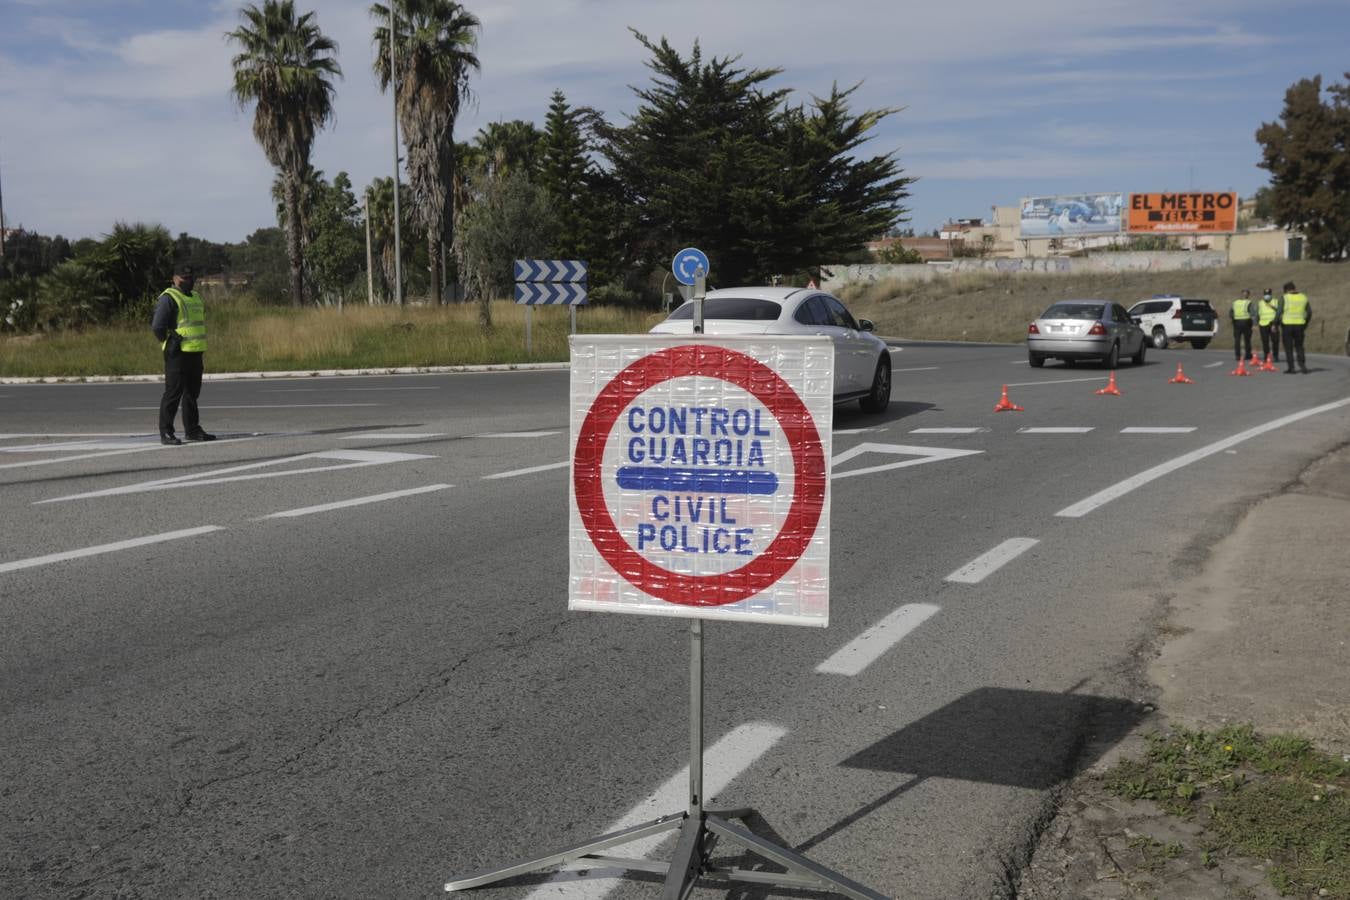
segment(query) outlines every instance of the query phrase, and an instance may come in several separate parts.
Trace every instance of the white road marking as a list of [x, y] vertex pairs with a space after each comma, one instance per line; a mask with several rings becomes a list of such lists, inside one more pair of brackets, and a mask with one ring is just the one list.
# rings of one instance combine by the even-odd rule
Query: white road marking
[[1307, 409], [1263, 424], [1236, 434], [1153, 467], [1115, 484], [1057, 512], [1056, 517], [1081, 517], [1110, 502], [1156, 479], [1250, 439], [1309, 417], [1350, 405], [1350, 398]]
[[1021, 360], [1017, 360], [1010, 363], [1016, 365], [1028, 365], [1029, 361], [1025, 359]]
[[1094, 427], [1025, 427], [1017, 429], [1019, 433], [1036, 434], [1084, 434], [1093, 431]]
[[[707, 749], [704, 755], [703, 797], [710, 799], [725, 790], [733, 780], [753, 764], [787, 734], [786, 730], [770, 723], [755, 722], [739, 726]], [[527, 900], [558, 900], [600, 900], [619, 886], [617, 870], [598, 868], [590, 862], [584, 875], [574, 871], [563, 871], [527, 895]], [[668, 814], [680, 812], [688, 807], [688, 768], [685, 767], [619, 819], [606, 826], [601, 833], [609, 833], [642, 824]], [[622, 855], [635, 858], [645, 857], [677, 832], [673, 831], [630, 842], [615, 850]]]
[[935, 371], [941, 368], [937, 366], [931, 366], [929, 367], [917, 367], [892, 369], [892, 371], [898, 373], [903, 372]]
[[1188, 433], [1196, 431], [1197, 427], [1127, 427], [1120, 430], [1120, 434], [1177, 434]]
[[1094, 381], [1106, 381], [1108, 376], [1100, 376], [1098, 377], [1092, 377], [1068, 379], [1062, 379], [1046, 381], [1039, 381], [1020, 383], [1010, 383], [1005, 386], [1010, 387], [1018, 387], [1087, 382]]
[[[312, 474], [322, 472], [401, 462], [436, 457], [423, 454], [352, 450], [335, 450], [276, 459], [164, 479], [159, 479], [125, 486], [37, 501], [33, 505], [187, 487], [194, 487], [250, 480]], [[301, 462], [307, 460], [339, 460], [339, 465], [317, 466], [280, 471], [258, 472], [253, 470], [284, 464]], [[246, 471], [250, 474], [230, 474]]]
[[532, 431], [510, 432], [496, 432], [475, 434], [469, 436], [475, 438], [532, 438], [556, 435], [562, 432], [555, 430], [553, 431]]
[[[261, 404], [239, 405], [201, 405], [198, 409], [207, 410], [244, 409], [280, 409], [315, 408], [372, 407], [386, 405], [377, 403], [334, 403], [330, 404]], [[159, 406], [135, 406], [131, 407], [118, 407], [118, 411], [131, 411], [158, 410]]]
[[[831, 463], [833, 480], [884, 471], [983, 453], [985, 451], [929, 447], [914, 445], [901, 445], [870, 443], [864, 443], [834, 456]], [[868, 452], [918, 457], [900, 462], [890, 463], [842, 472], [832, 471], [841, 464]]]
[[374, 503], [448, 489], [453, 486], [448, 484], [435, 484], [422, 487], [390, 492], [347, 500], [278, 512], [260, 518], [267, 519], [296, 517], [350, 507]]
[[185, 446], [173, 446], [167, 447], [159, 444], [157, 440], [147, 445], [139, 445], [130, 449], [113, 450], [42, 459], [0, 464], [0, 469], [30, 467], [82, 460], [158, 450], [190, 451], [192, 446], [216, 446], [237, 441], [256, 439], [251, 435], [245, 437], [221, 439], [209, 444], [194, 444], [188, 441]]
[[1026, 538], [1012, 538], [1002, 543], [948, 575], [946, 581], [971, 584], [976, 584], [1040, 542], [1036, 539]]
[[194, 528], [164, 533], [69, 551], [5, 563], [0, 563], [0, 573], [19, 570], [57, 562], [114, 552], [127, 549], [215, 532], [223, 529], [219, 526], [203, 526]]
[[1213, 368], [1218, 367], [1224, 365], [1223, 360], [1218, 362], [1211, 363], [1203, 366], [1205, 368]]
[[899, 641], [929, 618], [940, 611], [940, 607], [929, 604], [906, 604], [895, 610], [829, 657], [814, 669], [817, 673], [856, 676], [896, 645]]
[[499, 473], [491, 475], [482, 476], [484, 480], [501, 479], [531, 474], [563, 468], [570, 466], [570, 460], [557, 463], [531, 467]]
[[96, 450], [115, 450], [140, 449], [153, 443], [158, 444], [157, 438], [147, 436], [137, 441], [80, 441], [15, 445], [0, 447], [0, 452], [9, 453], [57, 452], [80, 452]]
[[146, 433], [112, 432], [114, 433], [0, 433], [0, 439], [43, 438], [86, 438], [113, 437], [132, 438], [142, 436]]
[[370, 392], [393, 391], [427, 391], [440, 390], [440, 387], [383, 387], [379, 388], [318, 388], [296, 389], [264, 389], [261, 393], [285, 393], [308, 392]]
[[341, 436], [341, 439], [350, 440], [403, 439], [411, 439], [432, 438], [445, 436], [445, 433], [416, 433], [406, 432], [404, 433], [365, 433]]
[[842, 435], [850, 435], [874, 432], [880, 430], [876, 428], [856, 428], [854, 429], [837, 429], [832, 432], [835, 436]]
[[973, 434], [988, 431], [988, 428], [978, 427], [930, 427], [913, 429], [908, 433], [915, 434]]

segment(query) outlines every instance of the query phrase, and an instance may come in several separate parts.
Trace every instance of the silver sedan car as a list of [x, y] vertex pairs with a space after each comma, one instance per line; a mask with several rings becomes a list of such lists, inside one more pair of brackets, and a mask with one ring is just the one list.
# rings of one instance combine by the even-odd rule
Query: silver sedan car
[[1116, 368], [1121, 356], [1129, 356], [1135, 366], [1144, 364], [1147, 347], [1147, 339], [1141, 327], [1120, 304], [1105, 300], [1086, 299], [1057, 301], [1028, 326], [1027, 344], [1030, 366], [1041, 367], [1048, 358], [1059, 359], [1070, 365], [1078, 361], [1097, 360], [1112, 369]]
[[[882, 413], [888, 407], [891, 394], [891, 364], [889, 347], [872, 333], [873, 323], [866, 319], [856, 320], [834, 295], [812, 288], [770, 287], [740, 287], [707, 292], [704, 303], [704, 332], [713, 335], [821, 335], [831, 337], [835, 350], [834, 399], [836, 403], [858, 400], [863, 412]], [[676, 308], [668, 318], [651, 329], [652, 334], [693, 334], [693, 301]]]

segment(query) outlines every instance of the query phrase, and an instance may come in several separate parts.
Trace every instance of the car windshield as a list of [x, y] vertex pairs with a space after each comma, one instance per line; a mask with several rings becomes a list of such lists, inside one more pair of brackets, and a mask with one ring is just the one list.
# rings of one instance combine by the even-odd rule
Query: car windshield
[[1040, 317], [1044, 319], [1063, 319], [1094, 320], [1100, 318], [1103, 313], [1103, 307], [1102, 303], [1078, 302], [1061, 302], [1053, 305]]
[[[773, 321], [779, 319], [781, 312], [780, 304], [770, 301], [751, 298], [720, 297], [705, 299], [703, 315], [705, 319], [743, 320], [758, 321]], [[694, 304], [691, 300], [678, 308], [669, 316], [668, 320], [688, 320], [693, 318]]]

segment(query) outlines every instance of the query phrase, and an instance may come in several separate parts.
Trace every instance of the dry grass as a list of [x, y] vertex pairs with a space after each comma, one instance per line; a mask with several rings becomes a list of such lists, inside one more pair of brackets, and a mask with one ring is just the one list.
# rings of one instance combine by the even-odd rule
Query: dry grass
[[[570, 319], [566, 307], [537, 308], [533, 311], [532, 354], [525, 353], [525, 308], [504, 300], [493, 303], [494, 328], [486, 333], [479, 327], [477, 305], [463, 304], [441, 307], [348, 306], [345, 310], [309, 308], [298, 311], [259, 306], [246, 299], [208, 303], [209, 346], [206, 369], [213, 372], [487, 364], [566, 360]], [[86, 375], [155, 373], [163, 370], [159, 349], [148, 329], [115, 326], [86, 332], [0, 338], [0, 376]], [[578, 310], [577, 325], [580, 333], [642, 333], [661, 316], [611, 307], [583, 307]]]
[[1231, 347], [1231, 331], [1226, 324], [1231, 302], [1245, 286], [1257, 297], [1268, 286], [1278, 293], [1282, 284], [1291, 279], [1310, 297], [1315, 315], [1306, 339], [1309, 351], [1344, 354], [1347, 330], [1350, 326], [1350, 266], [1302, 262], [1298, 263], [1255, 263], [1211, 270], [1078, 275], [1033, 275], [961, 274], [919, 283], [886, 282], [849, 286], [839, 293], [856, 315], [873, 319], [880, 334], [916, 339], [986, 341], [1017, 343], [1023, 341], [1027, 324], [1055, 300], [1074, 297], [1111, 299], [1128, 306], [1154, 294], [1173, 293], [1210, 299], [1221, 317], [1220, 333], [1212, 347]]

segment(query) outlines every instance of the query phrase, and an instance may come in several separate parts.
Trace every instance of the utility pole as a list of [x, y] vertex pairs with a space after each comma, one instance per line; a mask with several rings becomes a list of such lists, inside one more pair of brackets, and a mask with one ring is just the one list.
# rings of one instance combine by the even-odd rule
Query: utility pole
[[2, 186], [0, 186], [0, 258], [5, 257], [5, 222], [3, 204], [3, 197]]
[[398, 81], [395, 62], [396, 26], [395, 0], [389, 0], [389, 44], [391, 93], [393, 97], [393, 140], [394, 152], [393, 197], [395, 253], [394, 257], [396, 302], [400, 307], [404, 305], [404, 298], [401, 269], [400, 198], [400, 170], [398, 110]]
[[370, 212], [370, 192], [368, 188], [364, 193], [364, 209], [368, 296], [368, 305], [374, 305], [372, 236]]

